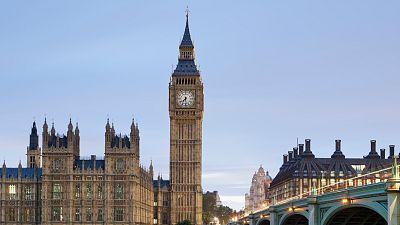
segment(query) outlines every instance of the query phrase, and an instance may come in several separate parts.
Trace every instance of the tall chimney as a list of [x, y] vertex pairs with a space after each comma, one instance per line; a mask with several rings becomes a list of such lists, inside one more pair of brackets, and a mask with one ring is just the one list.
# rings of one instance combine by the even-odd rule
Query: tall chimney
[[336, 141], [335, 139], [335, 150], [336, 152], [340, 152], [341, 150], [341, 140], [337, 139]]
[[372, 140], [370, 141], [371, 145], [371, 153], [376, 153], [376, 140]]
[[301, 156], [303, 154], [304, 148], [304, 144], [299, 144], [299, 155]]
[[294, 154], [294, 158], [297, 158], [298, 156], [298, 149], [299, 148], [295, 147], [293, 149]]
[[389, 157], [387, 158], [393, 158], [394, 156], [395, 149], [395, 145], [389, 145], [389, 149], [390, 153], [389, 151]]
[[380, 153], [381, 159], [385, 159], [385, 149], [380, 149]]
[[289, 161], [292, 161], [293, 159], [293, 151], [288, 151]]
[[305, 139], [305, 152], [311, 152], [311, 140], [309, 139]]
[[287, 164], [288, 160], [288, 155], [284, 154], [286, 155], [283, 155], [283, 163], [286, 164]]

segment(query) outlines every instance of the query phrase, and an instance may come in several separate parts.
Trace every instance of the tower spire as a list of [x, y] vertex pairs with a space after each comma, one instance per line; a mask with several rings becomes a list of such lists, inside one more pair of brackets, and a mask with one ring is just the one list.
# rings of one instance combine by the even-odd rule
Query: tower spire
[[177, 66], [173, 73], [175, 75], [183, 75], [185, 76], [200, 75], [199, 71], [197, 68], [195, 61], [195, 51], [193, 41], [192, 42], [189, 26], [189, 11], [187, 7], [186, 14], [186, 24], [184, 33], [181, 42], [179, 46], [179, 58]]
[[193, 41], [192, 43], [189, 27], [189, 11], [187, 7], [186, 14], [186, 24], [184, 33], [180, 46], [180, 48], [194, 48]]

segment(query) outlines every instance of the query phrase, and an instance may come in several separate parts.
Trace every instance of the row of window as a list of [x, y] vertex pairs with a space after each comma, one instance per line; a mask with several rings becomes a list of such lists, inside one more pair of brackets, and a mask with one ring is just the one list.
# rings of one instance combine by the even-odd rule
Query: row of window
[[[52, 221], [63, 221], [63, 207], [53, 207], [52, 210]], [[113, 212], [114, 216], [114, 221], [124, 221], [124, 208], [122, 207], [115, 207]], [[84, 220], [87, 221], [93, 221], [94, 217], [92, 208], [86, 208], [85, 211], [85, 216]], [[78, 221], [83, 221], [82, 218], [82, 213], [81, 208], [76, 208], [75, 211], [75, 221], [80, 222]], [[99, 221], [103, 221], [104, 214], [103, 209], [98, 209], [97, 211], [97, 215], [96, 220]]]
[[[23, 199], [26, 200], [34, 200], [33, 188], [32, 185], [24, 185], [23, 188], [23, 193], [24, 195]], [[9, 185], [8, 186], [8, 199], [11, 200], [17, 200], [17, 185], [15, 184], [11, 184]]]
[[195, 85], [196, 83], [196, 79], [194, 78], [179, 78], [176, 80], [176, 84], [179, 85]]
[[[346, 175], [343, 170], [336, 173], [335, 171], [330, 171], [330, 173], [329, 173], [326, 171], [318, 171], [313, 170], [309, 172], [308, 170], [304, 170], [303, 173], [303, 177], [306, 177], [310, 174], [315, 177], [319, 176], [324, 177], [337, 177], [337, 176], [341, 177], [348, 176], [346, 177], [351, 177], [356, 174], [354, 174], [350, 171], [347, 171]], [[362, 174], [363, 168], [364, 170], [365, 165], [352, 165], [355, 170], [356, 170], [357, 174], [358, 174]], [[296, 170], [293, 175], [294, 176], [298, 176], [302, 173], [300, 171]], [[375, 174], [376, 177], [378, 177], [381, 175], [379, 174]]]
[[315, 179], [317, 178], [309, 179], [296, 179], [286, 182], [280, 186], [275, 188], [271, 189], [271, 193], [275, 196], [273, 198], [279, 201], [287, 198], [296, 196], [300, 194], [305, 195], [309, 194], [310, 191], [314, 188], [316, 188], [317, 193], [327, 192], [332, 191], [338, 189], [349, 187], [366, 185], [385, 181], [384, 176], [379, 178], [369, 179], [351, 179], [347, 180], [341, 179]]
[[192, 51], [181, 51], [180, 53], [182, 58], [185, 59], [192, 59], [193, 53], [192, 55]]
[[[118, 183], [114, 185], [114, 199], [124, 199], [124, 188], [123, 184], [119, 183]], [[59, 200], [57, 199], [62, 199], [62, 195], [63, 191], [61, 186], [63, 185], [55, 183], [57, 184], [53, 184], [52, 195], [52, 199]], [[86, 184], [84, 187], [85, 198], [88, 199], [93, 199], [94, 197], [93, 188], [92, 184]], [[98, 183], [97, 187], [96, 198], [100, 200], [104, 199], [103, 185]], [[75, 199], [80, 199], [82, 194], [82, 189], [81, 184], [76, 184], [75, 189]]]
[[[22, 221], [27, 222], [33, 222], [34, 220], [34, 209], [32, 208], [23, 208], [22, 211]], [[6, 220], [9, 221], [14, 222], [18, 220], [17, 218], [18, 216], [18, 209], [16, 208], [7, 208], [5, 214], [6, 212]]]
[[[93, 219], [93, 212], [92, 208], [86, 208], [86, 212], [85, 214], [86, 216], [85, 221], [92, 221]], [[76, 208], [75, 213], [75, 221], [80, 221], [82, 220], [81, 215], [81, 208]], [[98, 209], [97, 212], [97, 221], [103, 221], [103, 209]]]
[[[86, 176], [85, 179], [89, 181], [96, 179], [99, 180], [103, 180], [103, 176], [92, 176], [94, 177], [90, 176]], [[82, 180], [82, 176], [76, 176], [75, 175], [74, 180]]]

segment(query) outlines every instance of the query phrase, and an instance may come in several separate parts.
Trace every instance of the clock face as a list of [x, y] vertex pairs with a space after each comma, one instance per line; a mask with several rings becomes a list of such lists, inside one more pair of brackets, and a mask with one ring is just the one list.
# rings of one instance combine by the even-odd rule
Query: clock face
[[189, 107], [193, 106], [195, 99], [194, 92], [192, 91], [182, 90], [178, 92], [177, 97], [177, 102], [179, 106], [184, 107]]

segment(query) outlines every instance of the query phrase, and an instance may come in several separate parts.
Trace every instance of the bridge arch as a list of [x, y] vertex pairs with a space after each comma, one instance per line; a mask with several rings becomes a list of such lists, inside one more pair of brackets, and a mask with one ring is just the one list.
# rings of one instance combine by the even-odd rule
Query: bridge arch
[[305, 211], [301, 211], [303, 212], [298, 212], [294, 213], [286, 214], [281, 218], [278, 224], [281, 225], [308, 225], [308, 220], [309, 214]]
[[270, 225], [270, 220], [268, 219], [263, 219], [265, 218], [258, 220], [256, 224], [257, 225]]
[[[376, 221], [376, 225], [387, 224], [387, 215], [388, 213], [386, 208], [380, 204], [376, 202], [367, 202], [365, 203], [354, 204], [348, 205], [343, 205], [335, 206], [329, 209], [325, 214], [321, 221], [320, 225], [333, 225], [340, 221], [339, 225], [340, 224], [344, 224], [343, 217], [349, 220], [351, 219], [350, 217], [356, 218], [357, 216], [368, 219], [366, 217], [372, 218]], [[362, 225], [362, 223], [359, 224]]]

